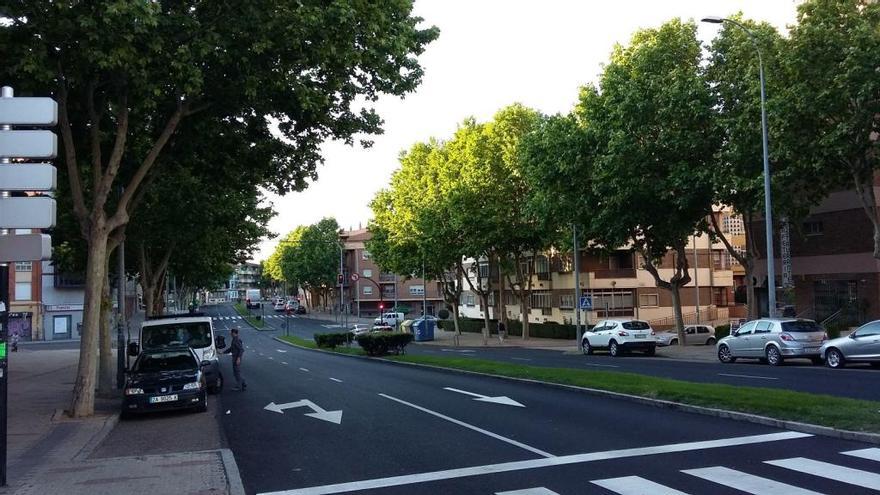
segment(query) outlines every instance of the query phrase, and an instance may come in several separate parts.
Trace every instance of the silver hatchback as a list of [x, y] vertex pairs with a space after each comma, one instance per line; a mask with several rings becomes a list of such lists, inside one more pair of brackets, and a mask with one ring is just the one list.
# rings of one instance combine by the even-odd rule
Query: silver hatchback
[[827, 338], [827, 334], [819, 324], [812, 320], [788, 318], [766, 318], [745, 323], [732, 334], [719, 340], [716, 346], [718, 359], [724, 363], [730, 363], [739, 358], [755, 358], [775, 366], [782, 365], [785, 359], [794, 358], [808, 358], [815, 364], [821, 364], [819, 349]]
[[832, 368], [843, 368], [847, 362], [868, 362], [874, 367], [880, 368], [880, 319], [865, 324], [847, 336], [828, 341], [820, 348], [820, 356], [825, 360], [827, 365]]

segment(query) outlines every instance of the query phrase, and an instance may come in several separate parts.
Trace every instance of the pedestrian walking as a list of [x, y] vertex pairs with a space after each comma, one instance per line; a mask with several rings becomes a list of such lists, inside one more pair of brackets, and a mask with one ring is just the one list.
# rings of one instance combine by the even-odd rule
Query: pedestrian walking
[[243, 391], [246, 390], [246, 383], [241, 374], [241, 361], [244, 351], [244, 347], [239, 336], [239, 328], [232, 328], [231, 333], [232, 341], [229, 347], [223, 352], [226, 354], [231, 354], [233, 360], [232, 364], [233, 368], [233, 375], [237, 385], [233, 390], [239, 390]]
[[507, 330], [505, 325], [503, 321], [499, 321], [497, 326], [500, 343], [503, 343], [505, 339], [507, 334]]

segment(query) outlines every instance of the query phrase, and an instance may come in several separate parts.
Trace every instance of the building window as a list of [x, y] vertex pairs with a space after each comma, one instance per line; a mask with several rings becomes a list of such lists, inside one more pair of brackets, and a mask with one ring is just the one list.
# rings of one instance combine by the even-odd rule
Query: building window
[[562, 294], [559, 299], [560, 301], [559, 305], [560, 309], [574, 309], [574, 294]]
[[15, 265], [15, 271], [18, 272], [31, 272], [32, 270], [32, 262], [28, 261], [24, 262], [16, 262]]
[[727, 258], [723, 256], [724, 252], [715, 250], [717, 251], [712, 251], [713, 265], [714, 269], [719, 270], [726, 269], [730, 266], [725, 264], [726, 259]]
[[479, 273], [479, 277], [484, 280], [489, 278], [490, 274], [489, 268], [489, 264], [486, 262], [480, 262], [478, 267]]
[[713, 287], [712, 292], [713, 304], [716, 306], [723, 307], [728, 306], [728, 292], [726, 288], [722, 287]]
[[518, 301], [516, 295], [512, 291], [508, 291], [506, 292], [505, 293], [505, 304], [508, 305], [514, 305], [518, 304]]
[[639, 294], [639, 301], [640, 307], [659, 307], [659, 297], [657, 293], [649, 294]]
[[559, 272], [564, 273], [573, 272], [573, 259], [571, 254], [560, 254], [554, 258], [554, 268]]
[[541, 255], [536, 258], [536, 273], [541, 274], [545, 274], [549, 272], [549, 262], [546, 256]]
[[15, 300], [20, 301], [28, 301], [32, 300], [32, 287], [31, 282], [15, 282]]
[[467, 306], [471, 306], [471, 307], [475, 306], [475, 295], [471, 292], [467, 292], [462, 295], [462, 299], [465, 305]]
[[367, 260], [371, 259], [371, 254], [366, 250], [362, 250], [361, 254], [362, 256], [362, 260]]
[[520, 267], [521, 273], [524, 278], [529, 276], [530, 274], [531, 264], [532, 260], [530, 258], [526, 258], [520, 262]]
[[414, 285], [409, 287], [409, 291], [410, 295], [418, 296], [426, 294], [425, 293], [425, 289], [423, 285]]
[[551, 293], [548, 291], [536, 291], [531, 293], [531, 306], [534, 308], [551, 308]]
[[805, 236], [818, 236], [824, 233], [823, 223], [820, 221], [808, 221], [803, 223], [803, 228]]
[[364, 286], [363, 289], [363, 294], [366, 295], [372, 295], [373, 289], [373, 287], [369, 286]]
[[745, 233], [744, 223], [741, 217], [724, 216], [722, 220], [722, 232], [733, 235], [744, 235]]
[[366, 278], [371, 278], [372, 276], [372, 270], [370, 269], [364, 269], [363, 272], [363, 276]]

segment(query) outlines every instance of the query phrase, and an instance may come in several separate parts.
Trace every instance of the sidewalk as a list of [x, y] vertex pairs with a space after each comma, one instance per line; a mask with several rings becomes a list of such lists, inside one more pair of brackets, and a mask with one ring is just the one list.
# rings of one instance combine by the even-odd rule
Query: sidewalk
[[[108, 495], [122, 493], [137, 495], [180, 494], [244, 494], [231, 452], [226, 449], [146, 455], [133, 450], [122, 457], [96, 458], [92, 456], [118, 425], [119, 399], [96, 399], [96, 415], [90, 418], [78, 420], [67, 418], [62, 411], [69, 406], [79, 351], [31, 346], [11, 354], [9, 359], [7, 487], [0, 489], [0, 493], [20, 495], [62, 494], [69, 495]], [[138, 427], [153, 429], [147, 420]]]

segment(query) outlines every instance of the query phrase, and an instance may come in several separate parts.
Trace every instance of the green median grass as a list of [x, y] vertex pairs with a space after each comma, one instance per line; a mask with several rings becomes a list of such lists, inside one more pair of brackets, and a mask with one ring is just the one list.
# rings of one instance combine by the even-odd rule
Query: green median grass
[[[302, 347], [312, 349], [319, 349], [315, 342], [311, 340], [307, 340], [296, 336], [281, 336], [280, 339], [289, 343]], [[333, 349], [325, 348], [321, 348], [321, 350], [342, 354], [357, 355], [367, 355], [357, 344], [353, 344], [352, 347], [337, 347]]]
[[631, 373], [538, 367], [467, 358], [404, 355], [387, 357], [392, 360], [434, 366], [597, 389], [686, 404], [753, 414], [784, 420], [800, 422], [854, 431], [880, 433], [880, 402], [854, 399], [777, 389], [698, 383], [654, 377]]
[[246, 306], [240, 303], [236, 303], [234, 306], [236, 312], [246, 320], [249, 324], [258, 329], [263, 329], [265, 326], [265, 322], [261, 319], [257, 319], [251, 316], [249, 311]]

